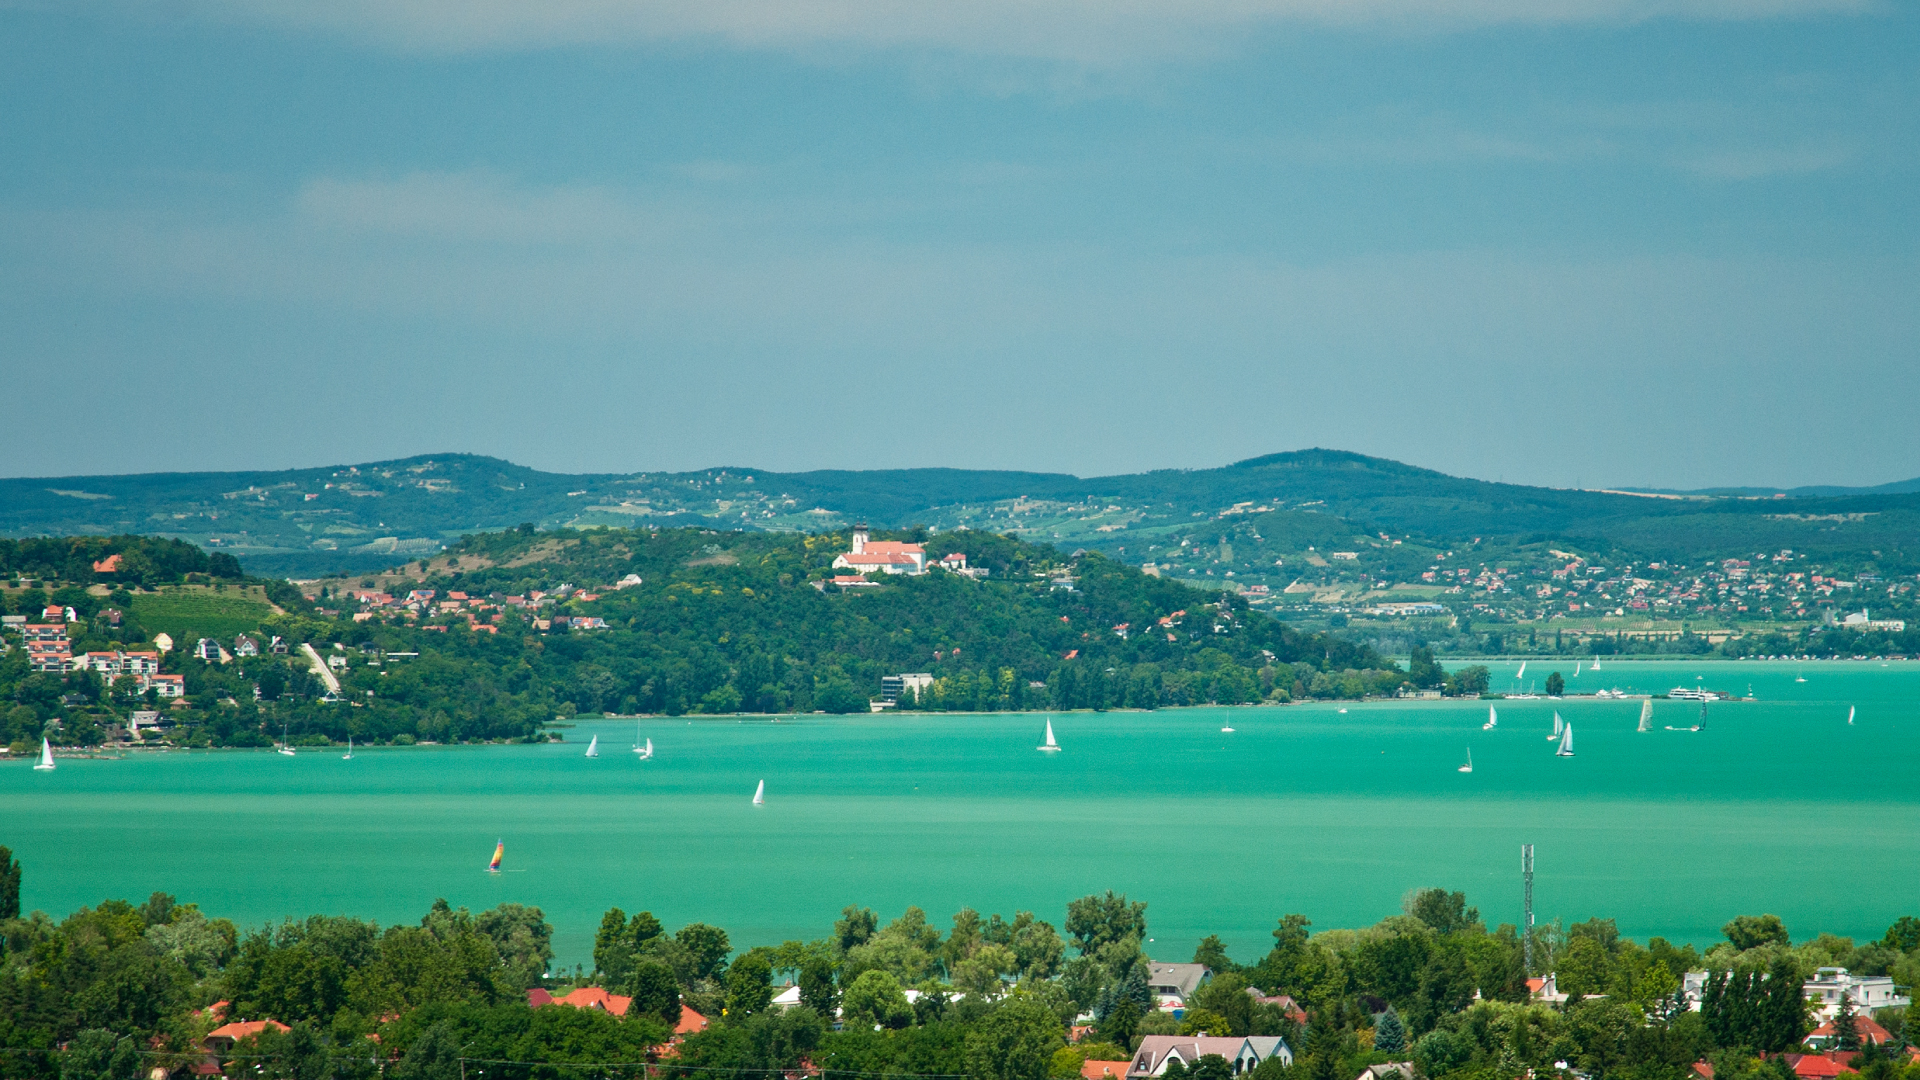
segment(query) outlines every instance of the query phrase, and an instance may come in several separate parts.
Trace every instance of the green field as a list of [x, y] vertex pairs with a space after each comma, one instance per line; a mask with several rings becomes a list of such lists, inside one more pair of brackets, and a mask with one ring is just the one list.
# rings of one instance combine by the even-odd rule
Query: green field
[[200, 637], [210, 637], [229, 642], [234, 635], [256, 629], [273, 611], [259, 589], [216, 591], [203, 587], [186, 587], [139, 594], [134, 598], [133, 613], [148, 634], [166, 633], [183, 646]]

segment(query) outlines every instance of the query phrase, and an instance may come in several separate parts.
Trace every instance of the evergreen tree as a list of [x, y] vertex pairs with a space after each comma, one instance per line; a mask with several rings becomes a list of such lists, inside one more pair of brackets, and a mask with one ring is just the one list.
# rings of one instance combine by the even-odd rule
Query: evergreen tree
[[606, 911], [595, 937], [593, 959], [596, 971], [606, 985], [623, 986], [633, 973], [634, 951], [629, 934], [627, 917], [622, 909], [615, 907]]
[[1841, 1051], [1852, 1052], [1861, 1050], [1861, 1038], [1858, 1027], [1857, 1016], [1850, 994], [1844, 993], [1833, 1023], [1835, 1031], [1835, 1048]]
[[1373, 1048], [1377, 1051], [1390, 1054], [1399, 1054], [1405, 1050], [1407, 1043], [1407, 1031], [1397, 1012], [1390, 1005], [1376, 1024]]
[[20, 914], [20, 892], [22, 877], [21, 865], [14, 861], [10, 849], [0, 845], [0, 920], [18, 918]]
[[802, 968], [799, 979], [801, 1002], [823, 1017], [834, 1017], [838, 1004], [838, 997], [832, 968], [823, 958], [811, 957]]

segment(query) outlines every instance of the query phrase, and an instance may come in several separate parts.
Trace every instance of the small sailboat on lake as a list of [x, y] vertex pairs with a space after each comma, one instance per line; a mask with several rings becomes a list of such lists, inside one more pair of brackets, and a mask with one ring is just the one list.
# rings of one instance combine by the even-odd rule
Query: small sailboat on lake
[[295, 751], [291, 746], [287, 736], [287, 725], [283, 722], [283, 738], [281, 743], [277, 749], [277, 753], [287, 756], [295, 756]]
[[1061, 748], [1056, 741], [1049, 717], [1045, 727], [1045, 742], [1035, 749], [1045, 752], [1059, 752]]
[[352, 737], [350, 734], [349, 738], [349, 742], [346, 753], [343, 756], [343, 760], [350, 760], [353, 758], [352, 743]]
[[1483, 726], [1482, 730], [1494, 730], [1497, 726], [1498, 721], [1497, 708], [1493, 706], [1489, 706], [1489, 714], [1487, 722]]
[[1597, 653], [1592, 670], [1599, 671], [1602, 669], [1601, 660]]
[[1638, 732], [1647, 732], [1651, 731], [1652, 708], [1651, 699], [1644, 700], [1637, 729]]
[[43, 734], [43, 744], [39, 759], [34, 767], [34, 771], [50, 771], [56, 768], [49, 740]]
[[1525, 671], [1527, 666], [1527, 662], [1523, 661], [1516, 674], [1516, 682], [1524, 677]]
[[651, 760], [654, 756], [654, 748], [649, 737], [645, 741], [644, 746], [636, 746], [632, 749], [639, 756], [640, 760]]
[[501, 865], [504, 855], [504, 841], [500, 840], [497, 844], [496, 849], [486, 869], [490, 873], [501, 873]]
[[1847, 723], [1850, 727], [1854, 724], [1857, 706], [1850, 706]]
[[753, 806], [760, 806], [765, 804], [765, 785], [764, 780], [760, 780], [751, 801]]
[[1554, 741], [1561, 738], [1566, 727], [1565, 723], [1558, 712], [1554, 712], [1554, 725], [1552, 734], [1547, 736], [1547, 741]]
[[1473, 773], [1473, 765], [1471, 757], [1470, 746], [1467, 751], [1467, 762], [1456, 770], [1461, 773]]
[[1565, 757], [1569, 758], [1574, 756], [1573, 745], [1573, 733], [1572, 728], [1569, 723], [1563, 731], [1560, 744], [1555, 753], [1557, 757]]
[[597, 733], [590, 739], [590, 743], [584, 755], [589, 758], [597, 758], [599, 755]]
[[1220, 730], [1224, 733], [1232, 733], [1236, 730], [1232, 727], [1230, 718], [1224, 726]]
[[1575, 678], [1580, 677], [1582, 661], [1576, 660], [1576, 665]]

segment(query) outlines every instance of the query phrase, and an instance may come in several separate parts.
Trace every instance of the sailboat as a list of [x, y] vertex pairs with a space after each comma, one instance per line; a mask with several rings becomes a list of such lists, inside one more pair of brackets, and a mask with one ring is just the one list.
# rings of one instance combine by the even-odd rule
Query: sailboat
[[1652, 709], [1651, 698], [1643, 702], [1637, 732], [1647, 732], [1651, 730]]
[[1857, 706], [1850, 706], [1847, 724], [1850, 726], [1854, 724], [1855, 717]]
[[1806, 681], [1803, 671], [1796, 678], [1795, 683], [1805, 683]]
[[1563, 732], [1559, 746], [1556, 752], [1556, 757], [1570, 757], [1574, 756], [1572, 745], [1573, 734], [1571, 725], [1567, 724]]
[[1554, 717], [1554, 724], [1553, 733], [1546, 737], [1548, 741], [1554, 741], [1560, 739], [1564, 732], [1566, 725], [1559, 713], [1555, 710]]
[[1527, 666], [1527, 662], [1523, 661], [1516, 674], [1516, 682], [1524, 677], [1525, 671]]
[[584, 755], [589, 758], [597, 758], [599, 755], [597, 733], [590, 739], [590, 743]]
[[349, 744], [346, 752], [343, 756], [343, 760], [350, 760], [353, 758], [352, 745], [352, 737], [350, 734], [349, 739]]
[[1461, 773], [1473, 773], [1473, 766], [1471, 756], [1470, 746], [1467, 751], [1467, 762], [1456, 770]]
[[500, 840], [497, 844], [496, 849], [486, 869], [491, 873], [501, 873], [501, 865], [504, 855], [504, 841]]
[[35, 771], [50, 771], [56, 768], [48, 739], [43, 735], [43, 746], [38, 763], [33, 767]]
[[654, 755], [654, 749], [649, 737], [645, 742], [644, 746], [636, 746], [632, 749], [640, 758], [640, 760], [651, 760]]
[[1697, 723], [1692, 730], [1695, 732], [1705, 730], [1707, 718], [1707, 703], [1703, 697], [1700, 704], [1700, 715]]
[[1602, 669], [1601, 661], [1599, 655], [1596, 655], [1595, 662], [1593, 666], [1593, 670], [1598, 671]]
[[277, 750], [277, 753], [288, 756], [295, 756], [295, 751], [290, 745], [287, 736], [287, 726], [283, 721], [283, 739]]
[[1498, 720], [1497, 709], [1493, 706], [1489, 706], [1489, 717], [1487, 721], [1483, 726], [1483, 730], [1492, 730], [1496, 728]]
[[1058, 752], [1061, 748], [1056, 741], [1049, 717], [1045, 729], [1045, 743], [1035, 749], [1045, 752]]
[[1220, 729], [1223, 733], [1232, 733], [1236, 730], [1231, 725], [1230, 718], [1227, 723]]
[[1582, 661], [1576, 660], [1576, 667], [1575, 678], [1580, 677]]
[[752, 799], [752, 805], [759, 806], [765, 804], [765, 787], [764, 780], [760, 780]]

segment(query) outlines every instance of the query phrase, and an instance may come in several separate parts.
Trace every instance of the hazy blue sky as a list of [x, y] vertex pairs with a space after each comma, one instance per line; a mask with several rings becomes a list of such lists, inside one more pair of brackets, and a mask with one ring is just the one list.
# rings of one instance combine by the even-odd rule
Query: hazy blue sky
[[314, 465], [447, 451], [479, 451], [561, 471], [946, 465], [1104, 473], [1207, 464], [1313, 445], [1360, 450], [1466, 475], [1557, 485], [1885, 482], [1920, 475], [1919, 6], [1839, 0], [1147, 0], [169, 0], [0, 1], [0, 398], [8, 399], [0, 473], [29, 475]]

